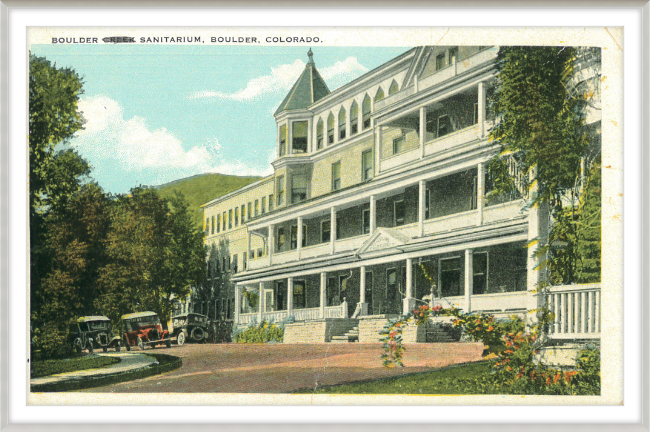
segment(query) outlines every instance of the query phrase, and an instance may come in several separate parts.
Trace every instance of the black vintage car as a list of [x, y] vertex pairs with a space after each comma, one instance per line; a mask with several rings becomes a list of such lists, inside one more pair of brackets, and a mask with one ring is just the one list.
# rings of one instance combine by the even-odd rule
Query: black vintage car
[[86, 349], [91, 353], [96, 349], [101, 348], [105, 353], [109, 348], [113, 348], [117, 351], [121, 351], [121, 346], [120, 337], [112, 335], [112, 327], [109, 318], [102, 316], [85, 316], [77, 319], [77, 322], [71, 325], [68, 337], [68, 341], [75, 352], [80, 352]]
[[178, 345], [182, 345], [187, 341], [204, 342], [208, 339], [209, 320], [207, 316], [194, 313], [189, 313], [187, 314], [179, 315], [172, 317], [173, 334], [172, 339], [175, 338]]

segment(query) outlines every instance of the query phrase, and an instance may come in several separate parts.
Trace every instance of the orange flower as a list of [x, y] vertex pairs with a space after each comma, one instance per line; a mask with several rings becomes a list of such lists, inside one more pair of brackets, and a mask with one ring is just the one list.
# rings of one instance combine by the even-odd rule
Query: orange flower
[[549, 376], [546, 380], [546, 384], [547, 386], [550, 385], [551, 379]]
[[480, 325], [479, 327], [476, 328], [477, 331], [480, 331], [481, 329]]
[[577, 372], [575, 371], [565, 372], [565, 379], [568, 385], [568, 382], [569, 384], [573, 376], [577, 375]]
[[492, 331], [494, 328], [495, 327], [491, 326], [488, 328], [488, 331]]
[[522, 377], [523, 376], [523, 372], [522, 374], [521, 372], [517, 374], [516, 377], [518, 379]]
[[511, 341], [506, 341], [506, 346], [511, 347], [513, 344]]
[[561, 373], [557, 373], [554, 378], [553, 381], [554, 384], [558, 382], [557, 381], [561, 378]]
[[512, 367], [508, 366], [507, 369], [508, 371], [512, 371], [513, 370]]
[[510, 354], [514, 352], [511, 350], [505, 350], [504, 353], [506, 354]]

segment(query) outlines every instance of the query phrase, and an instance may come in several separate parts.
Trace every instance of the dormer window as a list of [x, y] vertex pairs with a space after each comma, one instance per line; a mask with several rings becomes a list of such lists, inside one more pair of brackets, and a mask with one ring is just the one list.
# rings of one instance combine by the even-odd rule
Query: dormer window
[[330, 113], [329, 117], [328, 118], [328, 144], [330, 144], [334, 143], [334, 116]]
[[280, 128], [279, 156], [284, 156], [286, 153], [287, 147], [286, 149], [287, 139], [287, 126], [283, 124]]
[[370, 128], [371, 124], [371, 101], [370, 97], [366, 95], [363, 102], [362, 109], [362, 124], [363, 130]]
[[307, 197], [307, 192], [308, 180], [307, 175], [301, 174], [297, 174], [292, 176], [292, 203], [297, 203], [306, 199]]
[[307, 153], [308, 135], [308, 121], [297, 121], [292, 123], [292, 153]]
[[324, 144], [324, 136], [323, 123], [322, 119], [319, 119], [317, 126], [317, 149], [322, 149]]
[[392, 95], [397, 93], [399, 89], [397, 82], [394, 80], [393, 80], [389, 89], [389, 95]]
[[355, 100], [352, 105], [350, 111], [350, 136], [354, 135], [358, 133], [358, 115], [359, 115], [358, 111], [358, 106]]
[[383, 89], [380, 87], [377, 92], [374, 99], [375, 102], [378, 102], [384, 99], [385, 96], [384, 93]]
[[341, 109], [339, 113], [339, 124], [338, 128], [339, 132], [339, 140], [345, 139], [346, 137], [346, 112], [344, 108], [341, 108]]

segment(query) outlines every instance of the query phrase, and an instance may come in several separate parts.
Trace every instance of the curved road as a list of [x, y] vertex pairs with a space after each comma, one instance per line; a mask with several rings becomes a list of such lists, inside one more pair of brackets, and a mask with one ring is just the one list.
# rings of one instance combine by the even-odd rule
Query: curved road
[[296, 390], [413, 373], [465, 362], [481, 360], [483, 345], [475, 343], [444, 343], [407, 345], [404, 360], [406, 367], [386, 369], [382, 367], [380, 357], [382, 349], [380, 344], [330, 343], [326, 344], [197, 344], [187, 344], [180, 347], [148, 349], [144, 352], [164, 353], [182, 357], [182, 367], [171, 372], [134, 381], [84, 390], [85, 392], [134, 393], [165, 392], [210, 393], [215, 392], [238, 393], [290, 393]]

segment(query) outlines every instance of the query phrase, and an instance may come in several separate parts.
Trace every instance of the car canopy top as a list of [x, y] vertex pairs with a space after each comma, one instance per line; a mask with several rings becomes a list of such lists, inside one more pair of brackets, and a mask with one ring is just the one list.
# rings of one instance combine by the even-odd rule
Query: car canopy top
[[138, 312], [134, 313], [126, 314], [121, 317], [122, 320], [132, 319], [137, 318], [151, 316], [157, 316], [156, 312], [146, 311], [144, 312]]
[[110, 319], [104, 316], [85, 316], [77, 319], [77, 323], [96, 321], [110, 321]]

